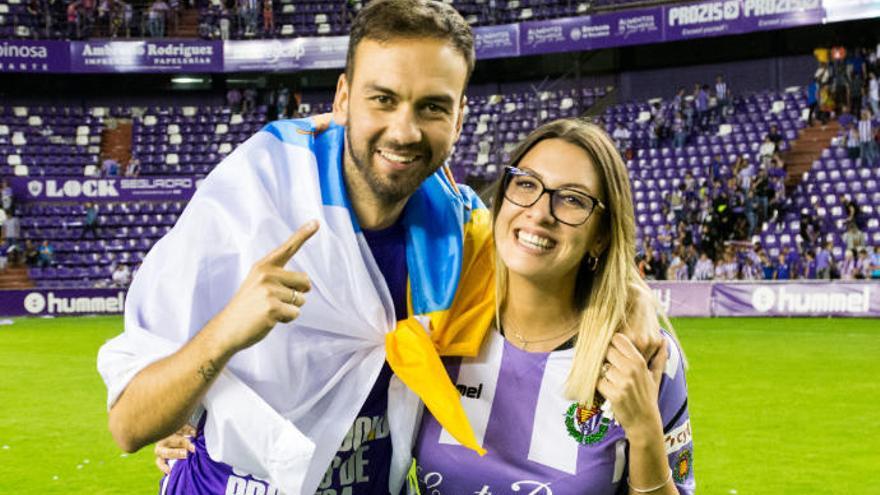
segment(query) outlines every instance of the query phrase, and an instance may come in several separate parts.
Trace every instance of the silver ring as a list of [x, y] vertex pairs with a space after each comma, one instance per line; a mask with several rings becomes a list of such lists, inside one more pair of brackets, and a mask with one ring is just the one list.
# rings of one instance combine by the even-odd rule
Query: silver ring
[[293, 289], [292, 298], [290, 304], [295, 305], [296, 305], [296, 302], [299, 296], [299, 292], [295, 289]]
[[602, 367], [600, 371], [600, 377], [604, 379], [605, 378], [607, 378], [607, 373], [610, 368], [610, 364], [606, 362]]

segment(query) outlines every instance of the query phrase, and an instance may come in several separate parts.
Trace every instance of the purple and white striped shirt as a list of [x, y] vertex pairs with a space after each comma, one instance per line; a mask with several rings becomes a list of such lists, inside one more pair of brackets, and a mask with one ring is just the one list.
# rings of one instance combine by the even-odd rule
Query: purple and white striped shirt
[[[478, 440], [489, 451], [483, 458], [458, 444], [427, 411], [424, 416], [415, 451], [418, 481], [422, 494], [442, 495], [526, 493], [536, 495], [612, 495], [625, 486], [628, 462], [627, 442], [622, 427], [606, 417], [600, 407], [587, 408], [565, 398], [562, 393], [574, 356], [574, 349], [542, 353], [526, 352], [512, 345], [495, 331], [490, 333], [479, 357], [447, 361], [447, 368], [462, 395], [462, 401]], [[677, 490], [684, 495], [694, 493], [693, 447], [687, 402], [687, 390], [680, 351], [672, 339], [666, 335], [670, 357], [663, 375], [658, 401], [665, 432], [665, 448]]]

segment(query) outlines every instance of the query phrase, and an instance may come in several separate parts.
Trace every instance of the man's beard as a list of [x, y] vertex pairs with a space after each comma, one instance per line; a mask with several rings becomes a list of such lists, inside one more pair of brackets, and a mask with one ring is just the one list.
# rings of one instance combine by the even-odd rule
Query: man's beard
[[449, 150], [435, 160], [430, 145], [424, 140], [416, 145], [412, 145], [404, 147], [390, 146], [384, 147], [396, 153], [414, 153], [421, 157], [417, 160], [423, 163], [412, 170], [404, 170], [388, 176], [377, 173], [374, 161], [377, 150], [378, 137], [371, 140], [363, 151], [353, 146], [351, 125], [346, 135], [349, 154], [357, 170], [377, 199], [385, 204], [395, 204], [407, 198], [417, 190], [423, 181], [435, 172], [445, 161], [449, 154]]

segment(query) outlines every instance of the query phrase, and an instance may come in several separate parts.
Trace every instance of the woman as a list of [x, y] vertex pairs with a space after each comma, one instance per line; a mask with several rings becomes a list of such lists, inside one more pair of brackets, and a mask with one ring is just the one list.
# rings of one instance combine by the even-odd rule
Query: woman
[[[478, 358], [447, 361], [447, 368], [459, 390], [471, 424], [488, 454], [482, 458], [459, 446], [426, 411], [414, 452], [417, 467], [411, 473], [410, 492], [425, 494], [502, 493], [522, 491], [535, 494], [613, 494], [627, 482], [631, 493], [689, 493], [693, 491], [692, 448], [682, 357], [674, 338], [667, 334], [665, 348], [648, 365], [633, 341], [618, 331], [640, 317], [632, 314], [636, 300], [651, 297], [634, 264], [634, 216], [627, 173], [610, 137], [596, 126], [571, 118], [540, 126], [517, 148], [495, 194], [493, 209], [498, 290], [497, 321]], [[157, 462], [163, 470], [168, 468], [161, 457], [183, 457], [188, 444], [178, 436], [164, 443]], [[650, 340], [654, 326], [646, 324], [643, 332], [628, 330], [635, 340]]]
[[429, 414], [425, 414], [415, 450], [418, 468], [414, 471], [422, 494], [504, 493], [522, 491], [535, 494], [609, 494], [626, 492], [624, 483], [629, 483], [629, 493], [689, 493], [694, 490], [693, 463], [682, 355], [672, 335], [666, 334], [669, 359], [653, 360], [649, 367], [631, 340], [616, 330], [625, 324], [624, 317], [636, 291], [645, 289], [634, 263], [635, 240], [634, 215], [626, 169], [610, 138], [596, 126], [572, 118], [543, 125], [518, 146], [496, 192], [493, 204], [498, 300], [496, 328], [490, 332], [480, 357], [447, 363], [474, 429], [489, 454], [481, 458], [456, 443]]

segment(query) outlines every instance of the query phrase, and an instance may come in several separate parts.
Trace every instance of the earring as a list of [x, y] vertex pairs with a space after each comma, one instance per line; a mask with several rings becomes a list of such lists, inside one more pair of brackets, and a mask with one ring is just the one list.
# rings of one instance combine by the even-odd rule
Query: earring
[[594, 272], [597, 270], [598, 262], [598, 257], [594, 257], [590, 255], [587, 255], [586, 260], [587, 265], [590, 269], [590, 271]]

